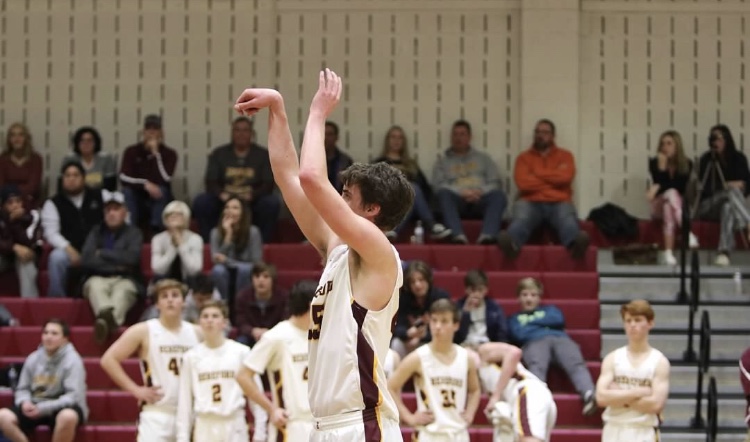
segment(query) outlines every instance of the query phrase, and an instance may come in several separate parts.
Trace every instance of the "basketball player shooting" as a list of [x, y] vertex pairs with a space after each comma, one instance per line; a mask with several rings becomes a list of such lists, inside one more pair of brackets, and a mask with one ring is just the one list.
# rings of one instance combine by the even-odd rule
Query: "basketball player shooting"
[[291, 212], [309, 242], [327, 261], [311, 306], [312, 324], [309, 333], [309, 372], [308, 395], [312, 414], [315, 420], [311, 441], [401, 441], [398, 411], [389, 393], [383, 367], [392, 334], [392, 327], [398, 307], [398, 292], [403, 280], [400, 258], [384, 234], [401, 222], [412, 206], [415, 191], [401, 171], [383, 163], [369, 164], [356, 163], [341, 173], [343, 189], [341, 196], [329, 182], [324, 144], [324, 124], [340, 100], [343, 83], [338, 75], [327, 69], [319, 74], [319, 86], [311, 104], [299, 162], [289, 128], [281, 94], [271, 89], [246, 89], [238, 99], [234, 108], [242, 114], [251, 115], [265, 108], [269, 109], [269, 154], [274, 177]]

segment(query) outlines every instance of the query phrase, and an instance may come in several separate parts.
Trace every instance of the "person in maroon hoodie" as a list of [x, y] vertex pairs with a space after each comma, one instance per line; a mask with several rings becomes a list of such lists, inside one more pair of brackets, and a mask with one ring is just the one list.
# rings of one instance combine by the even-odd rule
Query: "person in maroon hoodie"
[[251, 285], [241, 290], [235, 298], [235, 325], [239, 330], [237, 341], [252, 347], [266, 331], [288, 317], [288, 292], [275, 286], [276, 270], [272, 264], [258, 263], [253, 267], [251, 275]]
[[21, 296], [25, 298], [38, 298], [36, 255], [37, 242], [40, 238], [38, 226], [40, 217], [36, 211], [30, 213], [24, 208], [22, 191], [14, 184], [6, 184], [0, 191], [0, 200], [2, 207], [0, 214], [0, 271], [4, 272], [15, 266], [18, 275], [21, 292]]

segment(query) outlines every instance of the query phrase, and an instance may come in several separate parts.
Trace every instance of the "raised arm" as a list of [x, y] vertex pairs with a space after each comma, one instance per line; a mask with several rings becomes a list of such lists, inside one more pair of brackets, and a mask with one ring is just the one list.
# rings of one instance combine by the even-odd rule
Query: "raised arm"
[[290, 130], [282, 96], [277, 91], [268, 89], [245, 89], [238, 99], [235, 108], [241, 114], [250, 116], [264, 108], [269, 108], [269, 157], [274, 178], [281, 191], [286, 205], [305, 236], [315, 248], [325, 256], [331, 232], [323, 220], [311, 204], [301, 186], [299, 161]]
[[[342, 198], [330, 183], [328, 179], [324, 141], [325, 121], [339, 102], [342, 87], [341, 80], [335, 73], [327, 69], [319, 76], [319, 88], [312, 102], [305, 132], [301, 155], [300, 178], [302, 188], [317, 212], [335, 234], [330, 240], [344, 242], [351, 247], [369, 268], [384, 275], [392, 275], [395, 283], [398, 262], [393, 254], [391, 244], [381, 230], [372, 222], [354, 212], [346, 202], [351, 196], [346, 188]], [[390, 298], [391, 290], [382, 290], [387, 299], [377, 299], [370, 303], [376, 309], [382, 308]], [[376, 210], [372, 208], [362, 208], [366, 210]], [[338, 244], [328, 244], [329, 248]]]
[[657, 365], [651, 387], [651, 394], [640, 398], [629, 404], [632, 409], [648, 414], [660, 414], [664, 407], [669, 393], [669, 380], [670, 364], [666, 357], [662, 356]]
[[650, 394], [652, 389], [645, 387], [639, 387], [631, 389], [620, 389], [614, 382], [614, 353], [610, 353], [605, 358], [602, 364], [601, 372], [596, 385], [596, 398], [597, 404], [601, 407], [621, 407], [627, 405], [640, 398]]

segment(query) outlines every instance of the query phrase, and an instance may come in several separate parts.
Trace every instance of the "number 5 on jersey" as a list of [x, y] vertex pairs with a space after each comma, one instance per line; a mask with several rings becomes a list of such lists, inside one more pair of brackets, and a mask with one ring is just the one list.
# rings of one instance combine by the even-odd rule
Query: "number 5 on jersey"
[[324, 310], [324, 305], [320, 304], [313, 304], [311, 307], [311, 312], [313, 324], [308, 333], [308, 340], [318, 340], [320, 337], [321, 328]]

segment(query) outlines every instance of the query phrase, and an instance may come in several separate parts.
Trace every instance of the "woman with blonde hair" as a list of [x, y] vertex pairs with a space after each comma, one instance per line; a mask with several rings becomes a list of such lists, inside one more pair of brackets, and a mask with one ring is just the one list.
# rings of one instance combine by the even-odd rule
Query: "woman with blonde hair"
[[394, 240], [407, 222], [415, 217], [423, 223], [426, 231], [431, 233], [433, 238], [440, 239], [449, 237], [453, 233], [442, 224], [436, 222], [429, 203], [432, 193], [430, 186], [415, 159], [409, 155], [407, 138], [403, 129], [399, 126], [393, 126], [386, 132], [382, 154], [372, 162], [384, 162], [402, 171], [410, 182], [415, 192], [414, 203], [412, 209], [403, 222], [392, 231], [387, 233], [389, 239]]
[[187, 204], [181, 201], [176, 200], [168, 203], [162, 214], [162, 219], [166, 230], [154, 236], [151, 243], [151, 266], [155, 279], [168, 278], [177, 280], [186, 283], [194, 276], [200, 273], [203, 268], [203, 252], [204, 244], [201, 236], [189, 230], [189, 224], [191, 217], [191, 213]]
[[9, 184], [14, 184], [20, 189], [24, 205], [28, 209], [38, 208], [40, 202], [41, 194], [43, 165], [41, 156], [33, 150], [32, 138], [27, 126], [21, 123], [13, 123], [7, 130], [5, 147], [0, 157], [0, 187]]
[[[682, 225], [682, 215], [683, 199], [690, 179], [692, 168], [692, 162], [685, 156], [682, 139], [679, 133], [673, 130], [667, 130], [660, 136], [657, 155], [649, 160], [649, 167], [652, 183], [646, 194], [651, 207], [652, 218], [663, 220], [663, 229], [665, 249], [664, 260], [667, 265], [676, 265], [677, 261], [673, 253], [675, 238], [674, 230]], [[690, 232], [689, 243], [691, 248], [698, 248], [698, 240], [694, 234]]]

